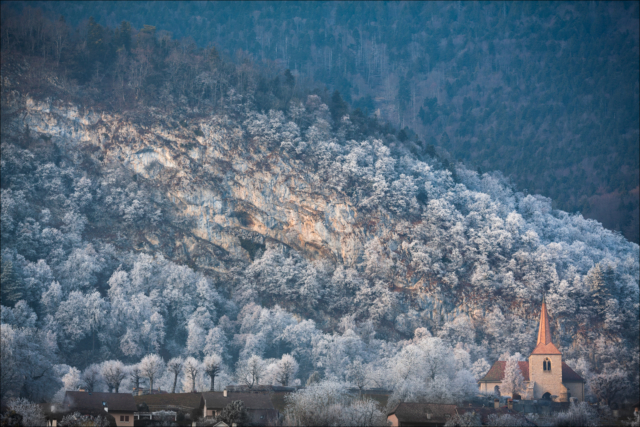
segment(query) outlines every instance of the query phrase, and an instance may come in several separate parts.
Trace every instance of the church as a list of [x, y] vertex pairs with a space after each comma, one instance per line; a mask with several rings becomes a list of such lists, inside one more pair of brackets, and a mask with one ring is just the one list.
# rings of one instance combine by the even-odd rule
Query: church
[[[562, 353], [557, 349], [552, 340], [549, 320], [546, 307], [546, 303], [543, 299], [540, 317], [540, 321], [536, 346], [526, 362], [518, 362], [521, 371], [525, 381], [524, 400], [531, 400], [546, 399], [561, 402], [567, 402], [571, 397], [575, 397], [579, 401], [584, 401], [584, 388], [585, 382], [583, 378], [562, 361]], [[479, 382], [480, 392], [489, 393], [499, 392], [499, 387], [503, 379], [506, 361], [496, 361], [489, 371]]]

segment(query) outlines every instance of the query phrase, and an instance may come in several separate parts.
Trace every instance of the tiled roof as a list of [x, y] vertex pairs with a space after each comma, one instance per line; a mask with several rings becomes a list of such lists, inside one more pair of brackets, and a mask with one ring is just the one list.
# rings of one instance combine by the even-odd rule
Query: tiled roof
[[564, 362], [562, 362], [562, 381], [565, 382], [584, 382], [583, 378]]
[[553, 343], [550, 343], [546, 344], [538, 344], [534, 349], [531, 354], [536, 354], [557, 355], [561, 355], [562, 353], [557, 349]]
[[[486, 375], [479, 381], [494, 382], [501, 382], [504, 377], [504, 372], [506, 365], [506, 361], [496, 361], [494, 364]], [[566, 363], [562, 362], [562, 382], [578, 382], [583, 381], [582, 377], [570, 368]], [[529, 374], [529, 362], [526, 361], [522, 362], [518, 362], [519, 367], [523, 375], [525, 381], [530, 381]]]
[[115, 411], [120, 412], [135, 412], [137, 409], [133, 396], [129, 393], [114, 393], [92, 392], [66, 391], [63, 407], [64, 410], [97, 410], [104, 411], [104, 406], [108, 407], [109, 412]]
[[164, 394], [143, 395], [134, 397], [136, 404], [146, 403], [150, 410], [154, 411], [173, 408], [184, 408], [195, 409], [200, 407], [202, 398], [201, 393], [162, 393]]
[[398, 404], [387, 416], [395, 415], [401, 423], [417, 423], [424, 422], [428, 419], [426, 414], [431, 414], [430, 422], [436, 422], [440, 421], [445, 422], [449, 419], [445, 415], [454, 416], [456, 413], [456, 405], [421, 403], [407, 403], [403, 402]]
[[[504, 376], [504, 372], [506, 365], [507, 361], [496, 361], [486, 375], [479, 381], [497, 382], [501, 382]], [[529, 367], [528, 362], [524, 361], [525, 362], [518, 362], [518, 365], [521, 371], [525, 381], [529, 381]]]
[[245, 407], [249, 410], [267, 409], [271, 410], [275, 409], [268, 394], [259, 392], [253, 393], [246, 393], [228, 392], [228, 396], [224, 397], [223, 392], [203, 392], [202, 395], [206, 403], [207, 409], [221, 409], [230, 403], [237, 400], [243, 401]]

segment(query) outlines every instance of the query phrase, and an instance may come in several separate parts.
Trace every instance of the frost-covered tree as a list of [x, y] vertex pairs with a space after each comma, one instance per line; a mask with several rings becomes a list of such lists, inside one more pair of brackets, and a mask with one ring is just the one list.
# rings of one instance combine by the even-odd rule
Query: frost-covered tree
[[38, 427], [46, 424], [45, 418], [41, 406], [24, 398], [9, 399], [7, 403], [7, 408], [11, 411], [13, 411], [22, 417], [20, 425], [27, 427]]
[[149, 386], [150, 390], [153, 390], [154, 379], [162, 375], [165, 368], [165, 364], [163, 360], [159, 355], [155, 354], [149, 354], [142, 359], [139, 364], [140, 372], [141, 376], [145, 377], [149, 379]]
[[601, 401], [608, 405], [610, 405], [624, 396], [630, 390], [630, 382], [626, 373], [619, 369], [612, 372], [605, 372], [593, 375], [590, 379], [589, 384], [592, 393]]
[[210, 378], [211, 382], [210, 391], [214, 391], [215, 378], [220, 372], [222, 368], [222, 358], [217, 354], [212, 354], [205, 357], [203, 361], [203, 370]]
[[517, 416], [510, 414], [506, 414], [500, 415], [496, 414], [492, 414], [488, 416], [488, 425], [493, 426], [502, 426], [509, 427], [507, 426], [521, 427], [525, 427], [529, 426], [533, 423], [525, 417], [521, 416]]
[[367, 399], [355, 399], [347, 394], [347, 390], [343, 382], [324, 381], [319, 383], [314, 383], [305, 388], [286, 396], [285, 425], [309, 426], [318, 425], [347, 425], [380, 426], [387, 425], [386, 417], [375, 402]]
[[98, 386], [104, 381], [102, 374], [102, 368], [97, 364], [92, 364], [85, 369], [82, 374], [81, 379], [82, 383], [86, 388], [88, 392], [92, 392], [97, 391]]
[[217, 418], [218, 419], [226, 423], [227, 425], [240, 424], [244, 423], [249, 418], [249, 414], [245, 406], [244, 407], [244, 402], [240, 400], [236, 400], [231, 402], [223, 408]]
[[288, 386], [289, 384], [295, 377], [299, 368], [298, 364], [294, 357], [289, 354], [284, 354], [281, 359], [277, 363], [277, 368], [276, 381], [283, 386]]
[[263, 359], [256, 355], [253, 355], [244, 361], [239, 361], [236, 366], [236, 374], [237, 380], [251, 388], [256, 385], [260, 385], [260, 381], [264, 374], [265, 366]]
[[595, 427], [600, 425], [600, 422], [598, 412], [587, 403], [586, 402], [574, 403], [572, 402], [568, 410], [556, 413], [553, 418], [552, 425], [559, 427], [563, 426], [574, 427], [582, 426], [587, 427]]
[[445, 427], [473, 427], [482, 425], [481, 417], [476, 412], [471, 411], [460, 414], [458, 413], [456, 414], [446, 421]]
[[116, 391], [114, 392], [118, 394], [120, 385], [127, 375], [127, 370], [125, 366], [121, 361], [117, 360], [109, 360], [102, 363], [102, 375], [109, 389], [109, 392]]
[[133, 383], [135, 389], [139, 391], [140, 385], [140, 381], [143, 377], [143, 375], [139, 363], [129, 366], [129, 370], [128, 368], [130, 378]]
[[180, 357], [176, 357], [171, 359], [167, 362], [167, 369], [173, 376], [172, 393], [175, 393], [178, 377], [181, 372], [182, 372], [183, 368], [184, 360]]
[[184, 360], [183, 366], [183, 370], [185, 377], [184, 392], [196, 392], [196, 378], [201, 369], [201, 365], [194, 357], [189, 357]]
[[513, 356], [508, 358], [505, 365], [504, 376], [500, 388], [501, 394], [513, 396], [513, 394], [524, 392], [524, 379], [518, 363], [518, 358]]
[[106, 427], [110, 425], [109, 420], [105, 417], [101, 416], [83, 415], [78, 412], [74, 412], [74, 413], [66, 415], [61, 420], [60, 424], [64, 426], [75, 427], [83, 427], [87, 426], [94, 427]]
[[[55, 374], [53, 368], [54, 357], [59, 350], [55, 338], [55, 334], [32, 327], [14, 327], [9, 324], [1, 323], [2, 344], [0, 348], [0, 363], [2, 367], [0, 371], [0, 389], [2, 398], [22, 396], [35, 401], [47, 400], [60, 386], [60, 380]], [[3, 315], [6, 307], [2, 307]]]
[[483, 358], [482, 358], [473, 363], [473, 364], [471, 368], [471, 371], [476, 379], [477, 380], [479, 380], [485, 376], [488, 372], [491, 367], [489, 363]]

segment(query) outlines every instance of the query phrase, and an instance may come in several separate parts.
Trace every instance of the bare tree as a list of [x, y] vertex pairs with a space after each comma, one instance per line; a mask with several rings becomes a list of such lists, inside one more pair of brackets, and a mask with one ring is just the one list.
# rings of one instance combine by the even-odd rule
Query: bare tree
[[108, 387], [110, 392], [115, 389], [115, 393], [119, 393], [119, 387], [121, 383], [127, 375], [127, 370], [125, 366], [121, 361], [117, 360], [110, 360], [103, 363], [102, 368], [102, 374]]
[[189, 357], [184, 361], [183, 370], [186, 376], [190, 379], [190, 383], [191, 391], [195, 393], [195, 379], [200, 369], [200, 364], [194, 357]]
[[154, 378], [160, 376], [165, 366], [164, 362], [160, 356], [156, 354], [149, 354], [142, 359], [140, 363], [140, 367], [141, 375], [145, 377], [149, 378], [150, 384], [150, 391], [154, 390], [153, 389]]
[[168, 371], [174, 374], [174, 380], [172, 389], [172, 393], [175, 393], [178, 375], [182, 371], [184, 360], [180, 357], [175, 357], [170, 360], [167, 364]]
[[61, 56], [62, 51], [66, 44], [68, 39], [69, 31], [68, 27], [62, 18], [53, 24], [53, 41], [54, 51], [56, 59], [57, 64], [59, 64]]
[[203, 362], [204, 368], [205, 373], [210, 376], [211, 382], [210, 390], [214, 391], [215, 378], [219, 373], [221, 369], [222, 363], [222, 358], [217, 354], [211, 354], [213, 355], [206, 356]]

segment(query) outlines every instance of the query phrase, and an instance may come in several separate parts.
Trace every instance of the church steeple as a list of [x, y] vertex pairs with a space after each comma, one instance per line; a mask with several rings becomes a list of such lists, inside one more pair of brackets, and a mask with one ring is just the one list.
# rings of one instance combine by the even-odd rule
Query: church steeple
[[540, 318], [538, 336], [537, 341], [537, 345], [531, 354], [561, 354], [559, 350], [555, 346], [552, 342], [551, 332], [550, 327], [549, 320], [546, 307], [546, 302], [543, 297]]

